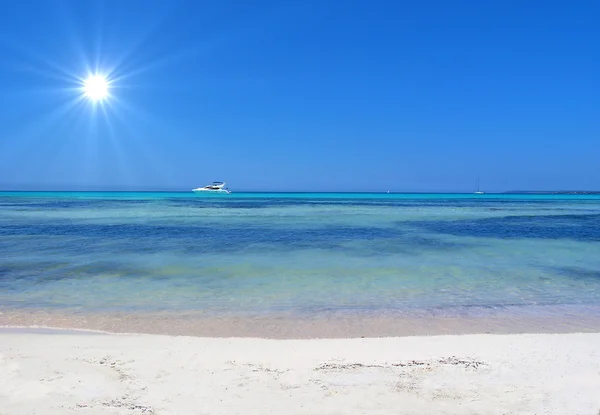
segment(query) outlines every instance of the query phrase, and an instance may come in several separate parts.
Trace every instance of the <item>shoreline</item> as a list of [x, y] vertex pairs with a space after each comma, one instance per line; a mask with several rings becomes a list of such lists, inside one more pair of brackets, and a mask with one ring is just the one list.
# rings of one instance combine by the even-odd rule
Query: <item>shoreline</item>
[[195, 313], [71, 313], [42, 310], [28, 311], [0, 311], [0, 329], [14, 328], [47, 329], [90, 332], [108, 334], [141, 334], [219, 338], [309, 339], [335, 339], [487, 334], [568, 333], [600, 333], [600, 314], [596, 308], [568, 309], [558, 308], [542, 309], [527, 314], [503, 311], [454, 315], [398, 314], [366, 314], [344, 315], [330, 314], [302, 317], [292, 315], [250, 316], [207, 315]]
[[203, 338], [156, 335], [122, 335], [10, 333], [0, 331], [0, 408], [13, 415], [36, 413], [42, 408], [44, 414], [90, 413], [123, 414], [156, 414], [179, 413], [209, 414], [241, 414], [288, 413], [302, 415], [315, 414], [397, 414], [412, 415], [427, 413], [464, 415], [471, 414], [597, 414], [600, 406], [597, 392], [600, 388], [600, 334], [565, 334], [457, 335], [348, 339], [281, 340], [238, 338]]

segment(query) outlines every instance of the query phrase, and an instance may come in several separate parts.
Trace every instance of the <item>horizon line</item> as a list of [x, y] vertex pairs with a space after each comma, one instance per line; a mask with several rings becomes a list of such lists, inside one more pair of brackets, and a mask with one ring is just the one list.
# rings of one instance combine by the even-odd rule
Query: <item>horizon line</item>
[[[105, 192], [116, 193], [193, 193], [193, 190], [171, 189], [111, 189], [106, 189], [24, 189], [0, 189], [1, 193], [27, 193], [25, 192], [40, 193], [44, 192], [53, 193], [65, 192], [80, 193], [101, 193]], [[292, 191], [278, 190], [241, 190], [231, 193], [282, 193], [286, 194], [297, 193], [325, 193], [348, 194], [474, 194], [473, 191], [392, 191], [363, 191], [357, 190], [349, 191], [335, 190], [331, 191], [319, 190], [296, 190]], [[577, 193], [600, 194], [600, 190], [506, 190], [502, 191], [488, 191], [483, 194], [527, 194], [536, 193], [540, 194], [545, 193]]]

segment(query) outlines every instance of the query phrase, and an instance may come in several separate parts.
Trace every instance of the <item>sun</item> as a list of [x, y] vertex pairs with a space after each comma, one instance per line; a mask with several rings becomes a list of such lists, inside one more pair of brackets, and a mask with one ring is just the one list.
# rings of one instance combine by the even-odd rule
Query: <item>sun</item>
[[90, 75], [83, 83], [83, 92], [87, 98], [93, 101], [100, 101], [106, 99], [108, 96], [109, 82], [104, 76], [100, 75]]

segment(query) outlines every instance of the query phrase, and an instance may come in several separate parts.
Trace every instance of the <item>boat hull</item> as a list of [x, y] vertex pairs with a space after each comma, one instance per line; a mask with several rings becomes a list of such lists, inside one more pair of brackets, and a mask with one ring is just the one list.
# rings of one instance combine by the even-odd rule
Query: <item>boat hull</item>
[[193, 189], [192, 191], [196, 194], [201, 195], [212, 196], [223, 195], [227, 195], [231, 194], [231, 191], [226, 190], [222, 189], [217, 190], [197, 189]]

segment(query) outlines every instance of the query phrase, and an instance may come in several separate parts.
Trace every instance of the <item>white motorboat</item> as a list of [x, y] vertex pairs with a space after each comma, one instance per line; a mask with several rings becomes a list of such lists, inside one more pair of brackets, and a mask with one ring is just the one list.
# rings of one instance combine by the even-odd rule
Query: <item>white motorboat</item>
[[227, 188], [225, 186], [226, 182], [220, 182], [216, 181], [209, 185], [203, 187], [199, 187], [192, 190], [192, 191], [196, 193], [219, 194], [231, 194], [231, 191]]

